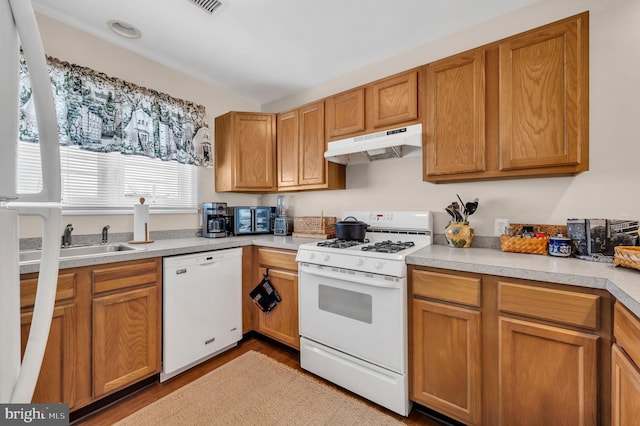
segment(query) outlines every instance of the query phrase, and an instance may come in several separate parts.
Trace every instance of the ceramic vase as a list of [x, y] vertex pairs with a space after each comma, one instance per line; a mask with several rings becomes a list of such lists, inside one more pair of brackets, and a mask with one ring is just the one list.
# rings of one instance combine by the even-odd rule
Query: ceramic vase
[[449, 246], [459, 248], [465, 248], [470, 247], [474, 236], [474, 231], [472, 227], [470, 227], [468, 222], [450, 222], [448, 226], [445, 229], [445, 237], [447, 240]]

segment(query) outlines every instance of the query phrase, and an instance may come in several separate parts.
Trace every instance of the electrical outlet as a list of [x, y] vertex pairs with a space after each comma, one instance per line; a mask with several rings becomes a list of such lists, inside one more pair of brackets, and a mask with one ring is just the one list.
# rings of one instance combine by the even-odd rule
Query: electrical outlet
[[494, 224], [494, 234], [495, 236], [499, 236], [503, 234], [505, 234], [509, 227], [509, 220], [507, 219], [496, 218]]

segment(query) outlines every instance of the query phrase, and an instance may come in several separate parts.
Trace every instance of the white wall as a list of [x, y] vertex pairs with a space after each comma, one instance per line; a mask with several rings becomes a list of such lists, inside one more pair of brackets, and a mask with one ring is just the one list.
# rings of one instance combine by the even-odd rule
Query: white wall
[[[443, 208], [456, 199], [456, 192], [465, 200], [480, 197], [480, 208], [470, 219], [478, 235], [492, 235], [494, 218], [505, 217], [514, 222], [563, 224], [570, 217], [640, 218], [640, 200], [637, 189], [640, 178], [640, 144], [635, 140], [640, 133], [640, 109], [637, 105], [640, 95], [640, 2], [636, 0], [542, 0], [527, 7], [306, 90], [295, 95], [261, 107], [126, 50], [105, 42], [42, 15], [38, 19], [47, 54], [181, 98], [205, 105], [213, 130], [213, 117], [231, 110], [283, 111], [365, 83], [588, 10], [590, 15], [590, 170], [574, 177], [443, 184], [434, 184], [421, 181], [421, 162], [419, 158], [385, 160], [366, 165], [352, 165], [347, 168], [347, 190], [306, 192], [286, 195], [290, 215], [296, 215], [339, 215], [348, 209], [432, 209], [436, 214], [436, 232], [441, 232], [449, 219]], [[72, 222], [77, 234], [97, 234], [104, 224], [110, 224], [112, 232], [132, 231], [132, 215], [119, 216], [65, 216], [63, 225]], [[260, 196], [239, 194], [215, 193], [213, 189], [213, 169], [203, 169], [201, 173], [201, 200], [226, 201], [230, 204], [275, 204], [275, 195]], [[151, 230], [198, 228], [198, 215], [151, 215]], [[21, 224], [21, 237], [40, 235], [39, 225], [26, 219]]]
[[[522, 9], [333, 80], [292, 96], [263, 106], [263, 110], [272, 112], [283, 111], [368, 82], [585, 11], [590, 9], [590, 170], [573, 177], [525, 179], [483, 182], [436, 184], [421, 181], [421, 160], [417, 158], [384, 160], [365, 165], [347, 166], [347, 190], [298, 193], [286, 196], [290, 215], [319, 215], [322, 209], [325, 215], [338, 215], [349, 209], [432, 209], [435, 213], [435, 232], [440, 233], [449, 220], [443, 209], [459, 195], [465, 200], [480, 197], [479, 210], [469, 219], [479, 235], [493, 235], [494, 218], [507, 218], [513, 223], [533, 223], [564, 224], [568, 218], [601, 218], [640, 219], [640, 198], [637, 187], [640, 182], [640, 106], [640, 0], [543, 0]], [[263, 203], [275, 204], [275, 195], [263, 196]]]
[[[91, 68], [103, 72], [109, 76], [119, 78], [161, 92], [205, 106], [211, 132], [213, 137], [213, 118], [231, 110], [246, 111], [259, 111], [261, 106], [224, 91], [127, 50], [106, 42], [87, 33], [75, 29], [45, 15], [37, 14], [37, 19], [46, 54], [68, 62]], [[111, 226], [110, 232], [133, 232], [133, 220], [131, 215], [82, 216], [72, 215], [63, 217], [63, 226], [71, 222], [74, 227], [74, 234], [98, 234], [106, 223]], [[225, 201], [236, 205], [257, 204], [259, 199], [257, 195], [214, 193], [214, 169], [200, 168], [200, 200], [205, 201]], [[150, 215], [150, 231], [181, 229], [194, 229], [199, 227], [199, 214], [181, 214], [179, 215]], [[36, 219], [22, 219], [20, 237], [36, 237], [41, 235], [40, 222]]]

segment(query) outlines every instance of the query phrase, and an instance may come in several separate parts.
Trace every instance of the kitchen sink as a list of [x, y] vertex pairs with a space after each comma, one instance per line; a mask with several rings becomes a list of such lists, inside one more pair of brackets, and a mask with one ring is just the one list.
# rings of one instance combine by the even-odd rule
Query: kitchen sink
[[[62, 247], [60, 250], [60, 259], [101, 255], [113, 253], [130, 251], [143, 249], [123, 244], [106, 244], [104, 245], [82, 245], [66, 247]], [[41, 256], [41, 250], [30, 250], [20, 251], [20, 262], [26, 262], [40, 260]]]

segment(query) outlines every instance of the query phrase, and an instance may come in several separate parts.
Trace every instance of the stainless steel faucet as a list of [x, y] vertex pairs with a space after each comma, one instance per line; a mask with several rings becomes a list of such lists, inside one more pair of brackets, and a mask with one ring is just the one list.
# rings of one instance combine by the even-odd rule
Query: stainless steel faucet
[[110, 229], [110, 225], [105, 225], [102, 229], [102, 239], [101, 244], [108, 244], [108, 230]]
[[71, 233], [73, 230], [72, 224], [68, 224], [65, 228], [62, 238], [62, 247], [68, 247], [72, 245], [72, 237]]

